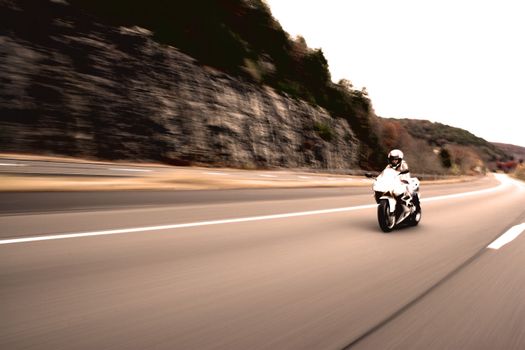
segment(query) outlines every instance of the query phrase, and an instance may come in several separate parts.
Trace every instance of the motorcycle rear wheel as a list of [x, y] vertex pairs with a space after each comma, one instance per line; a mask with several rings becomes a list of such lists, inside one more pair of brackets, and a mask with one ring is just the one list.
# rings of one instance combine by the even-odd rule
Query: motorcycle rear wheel
[[383, 199], [379, 201], [377, 214], [378, 216], [378, 222], [380, 227], [383, 232], [391, 232], [395, 225], [395, 215], [390, 213], [390, 209], [388, 200]]

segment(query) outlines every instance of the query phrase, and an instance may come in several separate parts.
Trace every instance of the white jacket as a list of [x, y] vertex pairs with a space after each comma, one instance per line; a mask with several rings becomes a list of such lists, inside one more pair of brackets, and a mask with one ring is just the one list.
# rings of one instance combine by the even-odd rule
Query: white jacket
[[[410, 181], [411, 177], [409, 171], [408, 173], [399, 175], [399, 181], [400, 179], [399, 185], [394, 190], [394, 194], [396, 195], [400, 195], [406, 192], [411, 192], [408, 185], [406, 184], [410, 183]], [[398, 172], [401, 172], [409, 170], [408, 165], [403, 159], [401, 163], [395, 170]], [[385, 168], [393, 168], [390, 164]]]

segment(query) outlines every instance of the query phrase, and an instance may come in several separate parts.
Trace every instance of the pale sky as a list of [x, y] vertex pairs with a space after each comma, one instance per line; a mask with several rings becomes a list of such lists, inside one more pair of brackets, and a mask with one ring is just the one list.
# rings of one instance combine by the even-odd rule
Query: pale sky
[[384, 117], [425, 119], [465, 129], [489, 141], [509, 143], [525, 147], [525, 0], [455, 0], [266, 0], [274, 16], [291, 36], [302, 35], [310, 48], [321, 48], [328, 61], [333, 82], [345, 77], [357, 88], [366, 87], [377, 115]]

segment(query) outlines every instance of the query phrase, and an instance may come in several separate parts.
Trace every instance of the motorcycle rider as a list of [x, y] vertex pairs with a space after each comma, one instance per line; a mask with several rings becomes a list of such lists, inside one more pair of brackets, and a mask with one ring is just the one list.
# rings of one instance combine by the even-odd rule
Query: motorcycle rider
[[399, 173], [400, 184], [394, 189], [394, 193], [399, 202], [403, 204], [404, 211], [408, 214], [410, 211], [410, 207], [413, 205], [412, 200], [412, 194], [410, 190], [408, 185], [411, 177], [409, 172], [409, 168], [407, 162], [403, 159], [404, 155], [402, 151], [398, 149], [394, 149], [389, 152], [388, 157], [388, 164], [386, 168], [391, 168], [395, 170]]

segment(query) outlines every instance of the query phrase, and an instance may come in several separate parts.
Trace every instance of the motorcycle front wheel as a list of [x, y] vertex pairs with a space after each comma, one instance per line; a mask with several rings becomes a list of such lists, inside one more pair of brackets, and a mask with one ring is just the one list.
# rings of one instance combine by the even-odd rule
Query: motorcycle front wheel
[[410, 220], [409, 222], [411, 226], [417, 226], [421, 220], [422, 212], [420, 207], [419, 206], [413, 214], [411, 214]]
[[417, 226], [421, 220], [422, 212], [418, 196], [415, 196], [413, 200], [416, 208], [415, 212], [412, 214], [411, 215], [409, 222], [410, 225], [413, 226]]
[[389, 202], [386, 198], [379, 201], [377, 214], [378, 216], [378, 222], [380, 227], [383, 232], [391, 232], [395, 225], [395, 215], [390, 213]]

